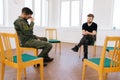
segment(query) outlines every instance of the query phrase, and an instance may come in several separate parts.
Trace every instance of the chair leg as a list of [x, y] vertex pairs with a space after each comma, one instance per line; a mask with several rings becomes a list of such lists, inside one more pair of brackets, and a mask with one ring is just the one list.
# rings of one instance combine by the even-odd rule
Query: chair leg
[[107, 80], [107, 77], [108, 73], [105, 73], [104, 76], [104, 80]]
[[94, 45], [93, 48], [93, 57], [96, 57], [96, 45]]
[[25, 80], [27, 78], [26, 73], [26, 68], [24, 68], [24, 74]]
[[56, 51], [57, 47], [57, 43], [55, 43], [55, 54], [57, 50]]
[[104, 80], [103, 75], [104, 75], [100, 70], [99, 75], [99, 79], [97, 80]]
[[79, 54], [79, 58], [80, 58], [83, 50], [82, 51], [82, 47], [83, 46], [79, 47], [78, 54]]
[[44, 76], [43, 67], [43, 63], [40, 63], [40, 80], [44, 80]]
[[0, 73], [1, 79], [0, 80], [4, 80], [4, 76], [5, 70], [5, 64], [3, 62], [1, 65], [1, 75]]
[[38, 56], [38, 50], [37, 48], [34, 52], [34, 55], [37, 56]]
[[18, 68], [17, 71], [17, 80], [21, 80], [22, 71], [23, 70]]
[[83, 64], [82, 75], [82, 80], [85, 80], [85, 78], [86, 66], [84, 62]]
[[78, 53], [79, 51], [78, 55], [79, 53], [79, 59], [80, 57], [81, 52], [81, 48], [80, 46]]
[[[38, 49], [34, 50], [34, 55], [37, 56], [38, 56]], [[34, 66], [37, 67], [37, 65]]]
[[61, 43], [59, 43], [59, 50], [61, 56]]

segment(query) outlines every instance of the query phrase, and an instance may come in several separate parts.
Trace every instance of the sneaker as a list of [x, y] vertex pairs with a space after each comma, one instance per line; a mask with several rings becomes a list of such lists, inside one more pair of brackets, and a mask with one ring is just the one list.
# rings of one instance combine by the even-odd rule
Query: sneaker
[[76, 45], [76, 46], [71, 49], [75, 52], [78, 52], [79, 47]]
[[[38, 65], [34, 65], [34, 67], [40, 67], [40, 64], [36, 64]], [[45, 63], [44, 63], [43, 67], [44, 65], [44, 67], [48, 65]]]
[[47, 57], [49, 58], [44, 58], [44, 62], [50, 62], [54, 60], [54, 58]]

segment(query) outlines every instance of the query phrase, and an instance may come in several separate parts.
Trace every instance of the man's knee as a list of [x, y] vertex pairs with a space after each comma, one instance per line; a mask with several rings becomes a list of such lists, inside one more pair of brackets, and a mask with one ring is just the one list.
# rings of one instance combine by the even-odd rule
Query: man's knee
[[46, 37], [40, 37], [38, 38], [42, 41], [46, 41], [47, 42], [48, 41]]
[[87, 38], [84, 42], [84, 45], [88, 45], [89, 41]]
[[50, 43], [49, 42], [47, 46], [51, 48], [52, 48], [52, 44]]
[[46, 37], [44, 37], [44, 41], [48, 41]]

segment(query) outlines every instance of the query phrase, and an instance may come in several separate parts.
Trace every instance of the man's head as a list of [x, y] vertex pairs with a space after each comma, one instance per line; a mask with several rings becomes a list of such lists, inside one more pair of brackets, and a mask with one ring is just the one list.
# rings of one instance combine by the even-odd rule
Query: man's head
[[23, 7], [25, 8], [22, 8], [22, 17], [26, 19], [32, 18], [31, 17], [33, 13], [32, 10], [27, 7]]
[[88, 14], [87, 17], [87, 21], [88, 23], [92, 23], [94, 18], [94, 15], [92, 14]]

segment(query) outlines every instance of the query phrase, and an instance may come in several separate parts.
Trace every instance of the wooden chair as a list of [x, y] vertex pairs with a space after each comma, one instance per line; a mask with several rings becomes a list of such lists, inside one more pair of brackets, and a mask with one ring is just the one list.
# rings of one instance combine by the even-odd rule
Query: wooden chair
[[[108, 73], [113, 72], [120, 72], [120, 48], [119, 50], [120, 46], [120, 37], [106, 37], [106, 39], [104, 43], [104, 45], [102, 51], [101, 58], [94, 58], [88, 59], [84, 59], [83, 66], [82, 76], [82, 80], [85, 80], [85, 75], [86, 77], [85, 73], [87, 65], [88, 66], [94, 69], [98, 72], [99, 78], [98, 80], [107, 80], [107, 77]], [[114, 50], [112, 52], [113, 55], [112, 56], [108, 58], [107, 56], [106, 58], [106, 51], [108, 43], [112, 41], [114, 44]]]
[[47, 40], [51, 43], [55, 43], [55, 51], [56, 53], [57, 43], [59, 43], [59, 52], [61, 56], [61, 41], [57, 39], [57, 29], [55, 28], [46, 28], [45, 31], [45, 36], [49, 39]]
[[[22, 51], [22, 52], [27, 51], [32, 51], [36, 57], [37, 55], [38, 57], [38, 49], [34, 48], [24, 47], [20, 47]], [[16, 33], [15, 33], [16, 35], [18, 34]]]
[[38, 56], [38, 49], [34, 48], [24, 47], [20, 47], [22, 51], [22, 52], [27, 51], [33, 51], [34, 55], [34, 56]]
[[115, 47], [107, 47], [106, 50], [108, 52], [115, 49], [113, 48]]
[[[0, 33], [0, 46], [1, 44], [0, 48], [0, 52], [2, 55], [2, 62], [1, 60], [2, 66], [1, 68], [2, 72], [1, 70], [2, 74], [0, 76], [1, 76], [0, 80], [4, 80], [5, 65], [12, 67], [17, 69], [17, 80], [21, 80], [22, 69], [23, 71], [24, 69], [24, 74], [26, 79], [26, 67], [31, 66], [36, 64], [40, 64], [40, 80], [44, 80], [43, 67], [43, 58], [40, 58], [26, 53], [22, 53], [22, 49], [20, 48], [18, 39], [16, 34], [2, 33]], [[13, 49], [13, 42], [15, 42], [16, 49], [17, 50], [13, 51], [12, 47]]]
[[114, 47], [107, 47], [106, 50], [108, 53], [108, 57], [111, 57], [114, 49]]
[[[93, 57], [96, 57], [96, 42], [89, 44], [88, 47], [91, 46], [92, 46], [93, 52]], [[83, 46], [80, 47], [78, 53], [79, 51], [79, 59], [83, 51]]]
[[[0, 65], [2, 60], [2, 55], [0, 52]], [[0, 45], [1, 47], [1, 43]], [[0, 51], [1, 52], [1, 48]]]

